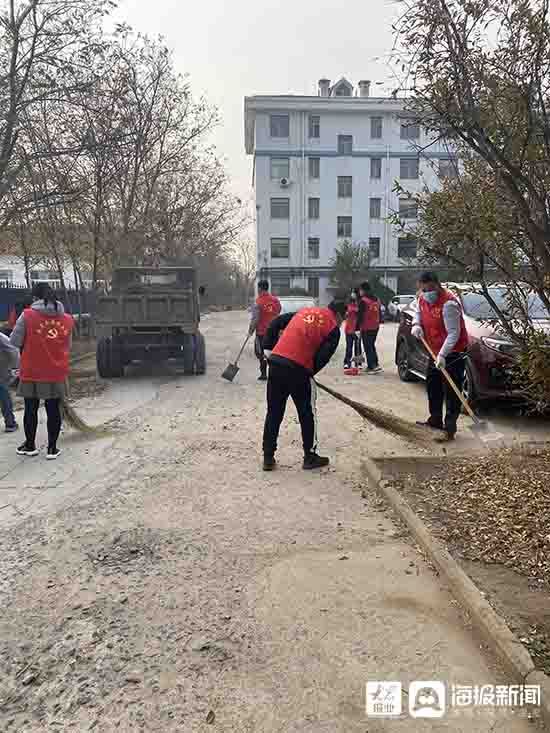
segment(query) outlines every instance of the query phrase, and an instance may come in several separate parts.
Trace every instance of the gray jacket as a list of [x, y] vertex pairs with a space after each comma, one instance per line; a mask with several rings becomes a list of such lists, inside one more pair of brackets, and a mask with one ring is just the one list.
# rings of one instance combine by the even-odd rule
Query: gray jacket
[[5, 385], [9, 384], [12, 380], [11, 370], [19, 368], [19, 350], [10, 343], [10, 339], [2, 333], [0, 333], [0, 384]]
[[[17, 321], [10, 337], [11, 344], [19, 349], [23, 349], [26, 332], [26, 326], [23, 312], [19, 317]], [[53, 304], [48, 302], [47, 307], [42, 299], [34, 302], [31, 307], [32, 309], [52, 316], [59, 315], [63, 315], [65, 311], [62, 303], [57, 300], [57, 311]]]

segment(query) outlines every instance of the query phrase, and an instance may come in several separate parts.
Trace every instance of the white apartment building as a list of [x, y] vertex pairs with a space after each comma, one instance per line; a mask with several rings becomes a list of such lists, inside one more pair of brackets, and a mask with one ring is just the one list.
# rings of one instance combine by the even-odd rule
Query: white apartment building
[[403, 235], [387, 218], [399, 211], [401, 219], [413, 220], [416, 216], [415, 205], [393, 191], [397, 180], [409, 192], [437, 187], [440, 175], [452, 175], [456, 165], [445, 144], [430, 141], [423, 129], [406, 115], [404, 99], [370, 97], [370, 81], [359, 81], [357, 91], [348, 80], [342, 79], [332, 86], [329, 80], [321, 79], [318, 96], [278, 95], [245, 97], [245, 150], [254, 157], [253, 170], [256, 204], [256, 230], [258, 277], [268, 279], [275, 294], [293, 287], [305, 288], [324, 304], [330, 299], [329, 284], [330, 263], [338, 243], [347, 240], [369, 247], [372, 269], [393, 291], [408, 290], [420, 265], [416, 260], [416, 241]]

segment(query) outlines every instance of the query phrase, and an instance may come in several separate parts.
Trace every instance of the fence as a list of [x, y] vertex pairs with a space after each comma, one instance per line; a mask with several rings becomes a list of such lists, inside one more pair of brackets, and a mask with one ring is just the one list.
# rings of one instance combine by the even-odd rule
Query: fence
[[[32, 302], [31, 290], [24, 286], [17, 286], [7, 283], [0, 282], [0, 321], [6, 321], [11, 310], [15, 308], [16, 314], [19, 315], [23, 309]], [[56, 293], [58, 300], [62, 302], [67, 312], [76, 315], [83, 313], [91, 314], [95, 313], [96, 295], [95, 291], [67, 289], [67, 298], [64, 292], [58, 290]]]

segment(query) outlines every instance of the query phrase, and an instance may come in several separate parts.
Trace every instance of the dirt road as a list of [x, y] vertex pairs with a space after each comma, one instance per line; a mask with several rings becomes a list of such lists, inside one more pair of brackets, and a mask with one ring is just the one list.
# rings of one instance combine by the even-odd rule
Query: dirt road
[[[256, 381], [256, 364], [250, 350], [233, 385], [218, 377], [237, 349], [246, 327], [246, 314], [223, 313], [204, 319], [210, 367], [206, 377], [185, 378], [170, 370], [139, 370], [78, 407], [91, 423], [116, 418], [114, 434], [92, 442], [68, 432], [63, 437], [64, 456], [56, 463], [14, 457], [17, 436], [4, 436], [0, 454], [0, 600], [0, 700], [3, 729], [24, 733], [65, 730], [253, 733], [377, 733], [396, 730], [397, 721], [365, 717], [366, 680], [400, 680], [405, 686], [417, 679], [473, 684], [494, 684], [505, 679], [473, 637], [453, 599], [360, 479], [359, 464], [363, 453], [411, 453], [414, 449], [365, 425], [356, 415], [327, 396], [319, 397], [321, 446], [334, 460], [328, 472], [302, 472], [299, 431], [293, 408], [289, 408], [280, 450], [280, 470], [270, 475], [260, 472], [260, 437], [264, 411], [264, 386]], [[340, 375], [340, 358], [322, 378], [357, 397], [371, 399], [414, 419], [424, 415], [424, 394], [419, 386], [401, 385], [391, 367], [392, 325], [383, 328], [385, 375], [351, 380]], [[451, 712], [438, 722], [407, 719], [406, 731], [533, 731], [533, 725], [511, 711]], [[472, 448], [465, 437], [456, 450]]]

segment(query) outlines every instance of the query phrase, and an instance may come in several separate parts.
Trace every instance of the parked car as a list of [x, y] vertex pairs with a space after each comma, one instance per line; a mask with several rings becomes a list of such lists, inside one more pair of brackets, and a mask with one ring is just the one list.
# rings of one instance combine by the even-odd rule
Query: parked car
[[281, 314], [295, 312], [303, 308], [309, 307], [313, 307], [317, 305], [317, 301], [313, 298], [305, 296], [281, 296], [279, 299], [281, 303]]
[[[499, 331], [495, 313], [483, 295], [474, 291], [472, 284], [447, 284], [449, 288], [460, 298], [463, 307], [465, 323], [469, 339], [469, 345], [466, 356], [464, 395], [471, 403], [494, 399], [520, 399], [520, 394], [514, 380], [515, 364], [519, 349]], [[430, 357], [421, 343], [410, 334], [416, 299], [402, 310], [400, 324], [397, 335], [395, 359], [401, 381], [413, 381], [426, 378]], [[550, 321], [547, 310], [538, 296], [534, 294], [530, 298], [530, 313], [540, 329], [550, 334]], [[489, 288], [490, 295], [500, 309], [507, 311], [507, 288], [499, 285]]]
[[390, 319], [399, 323], [400, 319], [401, 311], [408, 306], [415, 300], [416, 296], [414, 295], [398, 295], [391, 300], [388, 305], [388, 311], [389, 319]]

